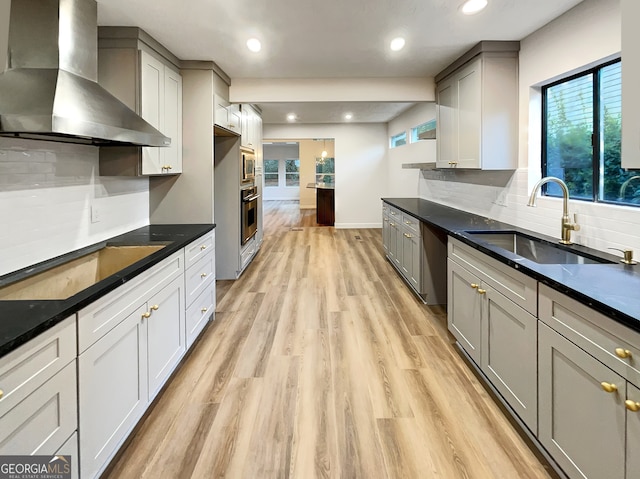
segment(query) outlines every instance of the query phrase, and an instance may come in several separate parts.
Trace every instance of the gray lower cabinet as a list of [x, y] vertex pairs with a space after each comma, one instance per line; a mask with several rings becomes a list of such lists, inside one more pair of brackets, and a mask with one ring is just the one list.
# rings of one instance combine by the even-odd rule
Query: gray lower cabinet
[[444, 304], [446, 297], [446, 234], [436, 231], [411, 214], [405, 213], [390, 205], [383, 203], [382, 208], [382, 217], [383, 221], [382, 236], [383, 247], [385, 255], [417, 295], [426, 303], [431, 305]]
[[482, 296], [476, 291], [480, 284], [480, 279], [453, 261], [448, 259], [448, 301], [447, 305], [448, 319], [448, 329], [478, 366], [481, 362]]
[[496, 388], [532, 432], [535, 434], [537, 430], [537, 389], [536, 385], [537, 369], [537, 318], [533, 316], [492, 288], [483, 283], [484, 296], [482, 314], [481, 369]]
[[627, 400], [625, 404], [627, 408], [626, 415], [626, 428], [627, 432], [626, 447], [626, 479], [640, 478], [640, 389], [627, 382]]
[[535, 291], [535, 281], [516, 271], [508, 271], [508, 267], [456, 240], [450, 238], [448, 266], [448, 328], [468, 355], [533, 434], [537, 431], [538, 400], [537, 383], [537, 318], [523, 307], [531, 307], [529, 293], [511, 295], [519, 302], [515, 302], [500, 291]]
[[[539, 440], [570, 478], [609, 479], [625, 479], [625, 424], [626, 416], [624, 402], [626, 395], [626, 380], [540, 321], [538, 334], [539, 342], [539, 368], [546, 373], [539, 375]], [[627, 478], [639, 477], [640, 470], [635, 468]], [[602, 383], [615, 386], [615, 390], [607, 393]]]

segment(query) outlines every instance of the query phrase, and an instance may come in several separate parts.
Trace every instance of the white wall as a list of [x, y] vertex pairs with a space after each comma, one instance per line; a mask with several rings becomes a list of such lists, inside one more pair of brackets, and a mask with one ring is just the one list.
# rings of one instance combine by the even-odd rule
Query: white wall
[[291, 139], [334, 138], [336, 179], [335, 202], [335, 228], [358, 228], [381, 227], [380, 198], [384, 196], [387, 185], [387, 124], [285, 124], [281, 125], [267, 124], [264, 128], [264, 138]]
[[[148, 178], [107, 178], [98, 176], [98, 147], [13, 139], [0, 139], [0, 276], [148, 224], [149, 200]], [[91, 223], [91, 205], [98, 209], [100, 222]]]
[[[486, 186], [464, 182], [455, 175], [445, 181], [421, 178], [420, 197], [493, 218], [556, 237], [560, 236], [561, 199], [540, 197], [537, 208], [526, 207], [530, 189], [541, 174], [541, 124], [540, 85], [590, 66], [619, 54], [621, 47], [620, 13], [619, 0], [587, 0], [536, 32], [522, 40], [519, 65], [520, 70], [519, 89], [520, 121], [519, 169], [506, 186]], [[601, 250], [611, 247], [640, 249], [640, 208], [575, 201], [570, 201], [570, 213], [578, 212], [578, 222], [582, 229], [572, 235], [576, 242]], [[435, 173], [423, 172], [428, 177], [435, 177]], [[483, 171], [482, 175], [492, 175]]]
[[[388, 187], [386, 196], [393, 197], [414, 197], [419, 195], [420, 170], [416, 169], [402, 169], [402, 163], [427, 163], [436, 161], [436, 140], [422, 140], [414, 143], [409, 142], [405, 145], [388, 150]], [[410, 140], [412, 128], [435, 118], [435, 102], [425, 102], [416, 105], [388, 123], [387, 137], [406, 131], [408, 140]]]

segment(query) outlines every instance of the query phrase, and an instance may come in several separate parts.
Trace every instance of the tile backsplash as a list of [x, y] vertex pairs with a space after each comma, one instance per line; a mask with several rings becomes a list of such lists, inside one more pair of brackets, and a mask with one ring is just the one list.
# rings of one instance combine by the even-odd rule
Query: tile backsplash
[[[562, 209], [562, 200], [558, 198], [539, 197], [535, 208], [527, 206], [530, 192], [528, 173], [528, 169], [520, 169], [510, 173], [510, 178], [503, 178], [496, 185], [489, 180], [479, 185], [477, 177], [466, 181], [463, 175], [453, 175], [437, 177], [438, 172], [422, 171], [419, 192], [422, 198], [491, 218], [554, 237], [560, 237]], [[575, 200], [569, 200], [569, 213], [573, 219], [574, 212], [581, 229], [571, 234], [574, 242], [599, 250], [617, 254], [607, 248], [633, 249], [636, 257], [640, 257], [640, 208], [624, 206], [599, 204]], [[488, 176], [498, 174], [495, 172], [478, 172], [474, 174]]]
[[98, 172], [98, 148], [92, 146], [3, 138], [0, 143], [0, 276], [131, 230], [149, 224], [149, 182], [147, 178], [131, 178], [99, 177]]

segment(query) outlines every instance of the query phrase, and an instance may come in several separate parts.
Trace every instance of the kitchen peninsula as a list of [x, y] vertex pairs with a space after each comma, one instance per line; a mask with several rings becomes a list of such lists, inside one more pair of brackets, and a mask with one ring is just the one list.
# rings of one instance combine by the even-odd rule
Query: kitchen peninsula
[[308, 183], [307, 188], [316, 188], [316, 222], [320, 225], [333, 226], [335, 221], [335, 185], [332, 183]]

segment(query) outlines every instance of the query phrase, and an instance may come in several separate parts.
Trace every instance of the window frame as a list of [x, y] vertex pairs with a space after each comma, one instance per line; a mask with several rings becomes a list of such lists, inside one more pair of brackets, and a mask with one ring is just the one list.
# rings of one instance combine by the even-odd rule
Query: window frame
[[[264, 187], [266, 188], [279, 188], [280, 186], [280, 159], [263, 159], [263, 165]], [[278, 168], [278, 172], [276, 173], [271, 172], [267, 172], [264, 167], [264, 162], [266, 162], [267, 161], [273, 161], [277, 162]], [[278, 185], [267, 185], [266, 182], [266, 175], [274, 175], [272, 174], [277, 174]]]
[[[389, 145], [391, 149], [400, 147], [409, 144], [407, 132], [406, 130], [390, 136]], [[404, 137], [404, 142], [403, 144], [397, 145], [393, 142], [400, 138], [400, 137]]]
[[[591, 198], [575, 197], [571, 198], [579, 201], [626, 206], [640, 206], [629, 203], [611, 201], [600, 197], [600, 186], [605, 177], [600, 175], [600, 159], [604, 152], [600, 147], [602, 139], [601, 108], [601, 84], [600, 71], [609, 66], [618, 63], [622, 66], [621, 56], [599, 64], [593, 67], [562, 78], [542, 86], [541, 91], [542, 124], [541, 133], [541, 173], [543, 177], [548, 176], [547, 170], [548, 162], [547, 153], [548, 119], [547, 111], [548, 101], [547, 91], [553, 87], [589, 75], [593, 75], [592, 86], [593, 90], [592, 94], [593, 124], [591, 144], [591, 163], [593, 179], [592, 184]], [[543, 196], [558, 197], [558, 195], [550, 195], [547, 190], [548, 184], [544, 184], [541, 192]]]

